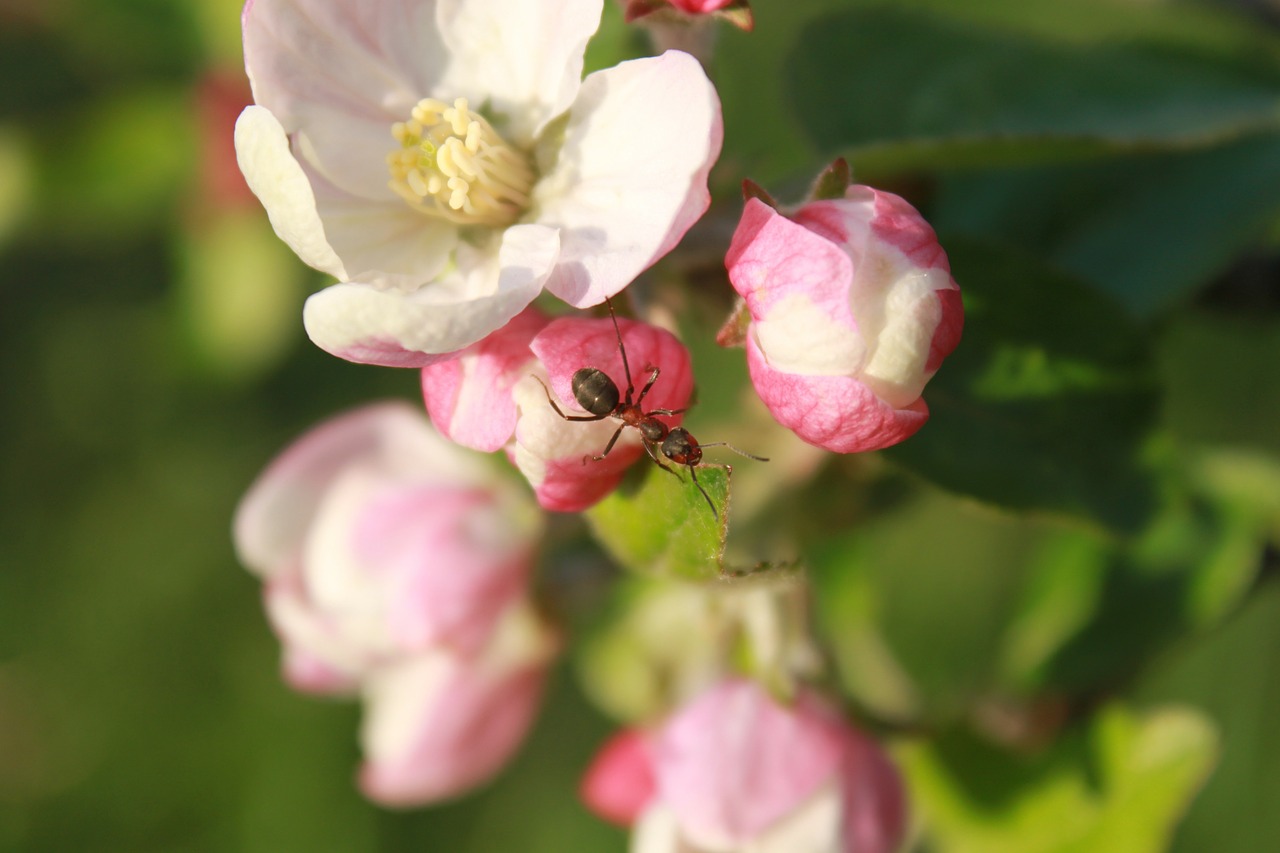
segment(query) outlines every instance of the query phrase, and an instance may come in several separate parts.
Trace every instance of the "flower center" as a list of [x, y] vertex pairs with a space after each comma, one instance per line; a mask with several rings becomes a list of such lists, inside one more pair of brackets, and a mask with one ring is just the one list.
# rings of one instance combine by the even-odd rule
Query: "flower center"
[[504, 141], [485, 118], [470, 110], [466, 98], [457, 98], [451, 106], [429, 97], [416, 104], [408, 121], [395, 123], [390, 131], [401, 147], [387, 154], [391, 188], [415, 209], [461, 224], [500, 226], [513, 223], [527, 207], [535, 176], [528, 157]]

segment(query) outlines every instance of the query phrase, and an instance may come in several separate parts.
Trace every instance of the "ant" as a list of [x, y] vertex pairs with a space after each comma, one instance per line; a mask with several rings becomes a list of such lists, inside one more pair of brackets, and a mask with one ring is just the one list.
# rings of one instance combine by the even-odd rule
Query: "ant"
[[621, 422], [600, 455], [584, 456], [583, 462], [604, 460], [626, 427], [634, 427], [639, 431], [645, 451], [659, 467], [678, 478], [677, 472], [665, 464], [659, 454], [674, 463], [687, 467], [694, 483], [718, 520], [718, 513], [713, 502], [696, 477], [696, 467], [701, 461], [704, 448], [719, 446], [727, 447], [745, 457], [764, 462], [768, 459], [745, 452], [723, 441], [700, 445], [684, 426], [671, 428], [656, 417], [682, 414], [686, 409], [655, 409], [644, 411], [642, 403], [660, 375], [660, 367], [647, 366], [652, 372], [633, 402], [635, 388], [618, 322], [611, 301], [606, 299], [627, 381], [626, 394], [620, 394], [617, 384], [599, 368], [582, 367], [571, 376], [571, 389], [575, 400], [589, 415], [568, 415], [560, 409], [546, 385], [542, 383], [551, 407], [565, 421], [590, 422], [612, 417]]

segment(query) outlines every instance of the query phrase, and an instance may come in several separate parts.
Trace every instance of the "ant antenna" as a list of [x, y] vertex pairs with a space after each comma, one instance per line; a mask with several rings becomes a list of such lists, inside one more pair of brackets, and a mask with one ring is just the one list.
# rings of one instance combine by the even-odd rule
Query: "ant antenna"
[[742, 450], [727, 442], [720, 441], [700, 444], [701, 448], [715, 447], [720, 446], [725, 447], [735, 452], [744, 457], [752, 459], [756, 461], [766, 462], [770, 461], [768, 458], [755, 455]]
[[627, 403], [631, 402], [632, 394], [634, 390], [634, 386], [625, 348], [616, 315], [610, 298], [606, 296], [605, 300], [615, 330], [615, 334], [618, 342], [618, 348], [623, 364], [628, 384], [625, 399]]

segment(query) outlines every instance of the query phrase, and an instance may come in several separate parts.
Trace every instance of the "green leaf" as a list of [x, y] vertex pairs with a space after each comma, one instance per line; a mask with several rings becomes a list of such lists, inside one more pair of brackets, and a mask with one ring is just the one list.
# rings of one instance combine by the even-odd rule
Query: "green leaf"
[[963, 732], [953, 732], [929, 744], [914, 744], [902, 753], [914, 800], [922, 815], [931, 849], [942, 853], [1157, 853], [1164, 850], [1178, 818], [1211, 769], [1219, 747], [1212, 723], [1190, 709], [1164, 708], [1142, 715], [1114, 705], [1100, 712], [1086, 730], [1069, 730], [1044, 752], [1034, 756], [1012, 753]]
[[[647, 576], [692, 579], [712, 579], [720, 576], [723, 564], [729, 505], [730, 466], [701, 465], [697, 467], [697, 485], [693, 481], [691, 468], [677, 468], [678, 478], [648, 463], [636, 466], [620, 488], [585, 513], [595, 537], [615, 561], [629, 569]], [[700, 484], [707, 497], [696, 487]], [[715, 509], [708, 505], [708, 496]]]
[[1090, 30], [1057, 32], [1045, 24], [1062, 18], [1058, 0], [1036, 0], [1018, 12], [1009, 4], [986, 4], [986, 14], [970, 12], [965, 4], [929, 3], [927, 9], [906, 8], [897, 4], [847, 10], [811, 22], [796, 41], [787, 69], [787, 99], [822, 156], [844, 154], [858, 171], [945, 165], [1022, 162], [1102, 154], [1124, 149], [1202, 145], [1280, 126], [1280, 71], [1270, 39], [1223, 38], [1212, 28], [1204, 39], [1183, 31], [1175, 38], [1159, 26], [1164, 10], [1143, 9], [1153, 24], [1141, 30], [1127, 16], [1108, 29], [1115, 4], [1090, 3], [1088, 12], [1072, 4], [1074, 16], [1099, 20]]
[[1280, 788], [1280, 729], [1276, 725], [1275, 709], [1280, 707], [1280, 585], [1273, 583], [1259, 589], [1253, 601], [1231, 622], [1193, 644], [1185, 645], [1142, 685], [1136, 695], [1144, 702], [1192, 702], [1212, 717], [1223, 734], [1222, 762], [1189, 812], [1171, 850], [1175, 853], [1244, 853], [1280, 849], [1280, 811], [1275, 808], [1274, 792]]
[[1139, 318], [1147, 319], [1194, 293], [1264, 235], [1280, 211], [1280, 134], [1268, 134], [1209, 149], [1123, 157], [1099, 163], [959, 174], [943, 179], [931, 221], [940, 230], [954, 230], [1011, 241], [1110, 293]]
[[1263, 543], [1260, 520], [1252, 510], [1211, 502], [1195, 494], [1168, 499], [1156, 521], [1133, 542], [1119, 543], [1085, 533], [1065, 531], [1048, 541], [1026, 569], [1031, 577], [1030, 593], [1007, 637], [1004, 680], [1021, 694], [1045, 689], [1089, 694], [1132, 676], [1176, 642], [1219, 623], [1237, 607], [1256, 574]]
[[932, 418], [917, 435], [884, 452], [886, 456], [950, 490], [1019, 511], [1052, 510], [1088, 519], [1124, 533], [1140, 529], [1154, 507], [1151, 476], [1137, 460], [1153, 418], [1156, 395], [1145, 333], [1112, 301], [1026, 256], [956, 239], [944, 239], [955, 277], [964, 293], [966, 312], [964, 338], [924, 391]]
[[1280, 321], [1273, 312], [1251, 311], [1246, 315], [1219, 313], [1185, 313], [1171, 320], [1160, 339], [1160, 360], [1167, 390], [1164, 411], [1171, 428], [1180, 439], [1191, 443], [1241, 445], [1280, 454], [1280, 372], [1273, 367], [1280, 363]]

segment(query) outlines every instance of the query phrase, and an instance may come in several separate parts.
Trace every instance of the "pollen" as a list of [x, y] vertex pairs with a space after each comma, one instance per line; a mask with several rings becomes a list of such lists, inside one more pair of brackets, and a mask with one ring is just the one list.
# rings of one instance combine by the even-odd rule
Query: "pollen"
[[528, 206], [535, 175], [530, 160], [524, 153], [507, 143], [484, 117], [470, 110], [466, 98], [458, 98], [450, 105], [435, 99], [423, 99], [414, 107], [408, 121], [393, 123], [390, 133], [400, 146], [387, 155], [391, 189], [417, 210], [461, 224], [501, 226], [515, 222]]

